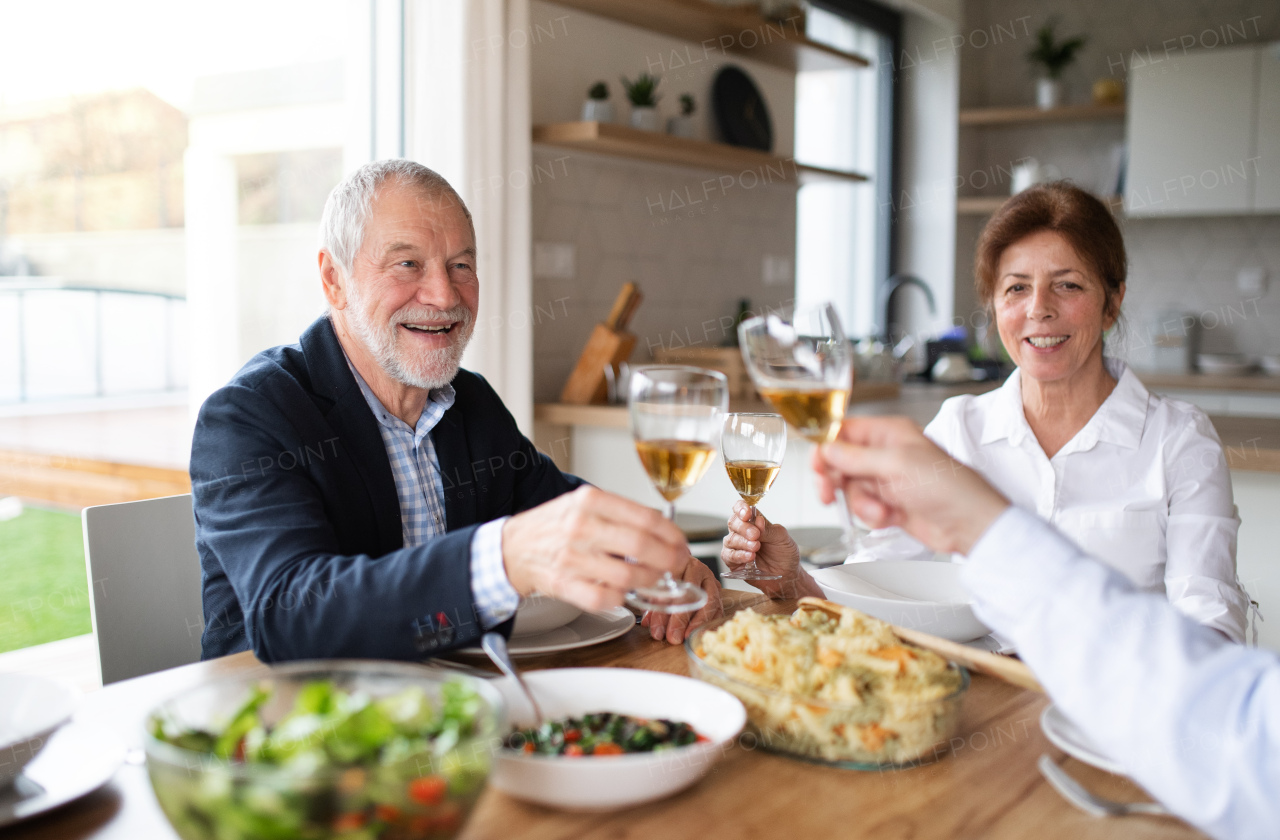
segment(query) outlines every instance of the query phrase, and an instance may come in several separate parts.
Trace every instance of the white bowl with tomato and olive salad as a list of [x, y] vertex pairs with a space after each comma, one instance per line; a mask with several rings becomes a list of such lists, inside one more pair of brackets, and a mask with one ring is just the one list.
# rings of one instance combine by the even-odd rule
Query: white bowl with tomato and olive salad
[[604, 811], [628, 807], [672, 795], [697, 782], [723, 753], [725, 745], [738, 735], [747, 721], [743, 704], [730, 693], [700, 681], [668, 673], [624, 668], [541, 669], [523, 675], [547, 719], [542, 728], [534, 731], [532, 711], [514, 687], [504, 681], [498, 685], [506, 699], [513, 728], [497, 756], [490, 781], [492, 786], [514, 797], [551, 807], [580, 811]]

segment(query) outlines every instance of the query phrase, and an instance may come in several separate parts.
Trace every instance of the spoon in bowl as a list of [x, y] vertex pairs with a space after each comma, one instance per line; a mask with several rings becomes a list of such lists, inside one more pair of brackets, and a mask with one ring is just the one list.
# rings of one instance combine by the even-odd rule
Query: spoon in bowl
[[544, 724], [545, 718], [536, 700], [511, 659], [506, 640], [499, 632], [488, 632], [483, 635], [481, 645], [484, 651], [489, 658], [503, 673], [514, 681], [523, 693], [535, 716], [535, 724], [539, 728]]

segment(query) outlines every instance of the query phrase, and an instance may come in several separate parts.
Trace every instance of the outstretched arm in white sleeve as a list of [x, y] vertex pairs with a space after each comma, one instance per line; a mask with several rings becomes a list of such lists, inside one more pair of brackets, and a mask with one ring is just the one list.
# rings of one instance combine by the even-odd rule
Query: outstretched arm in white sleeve
[[834, 497], [828, 473], [840, 474], [853, 511], [875, 526], [899, 525], [934, 549], [969, 554], [964, 579], [975, 597], [978, 613], [993, 629], [1010, 637], [1061, 709], [1139, 783], [1173, 812], [1217, 838], [1273, 838], [1280, 823], [1280, 656], [1229, 643], [1219, 634], [1188, 619], [1160, 596], [1137, 592], [1124, 577], [1092, 558], [1035, 516], [1013, 508], [975, 473], [950, 459], [905, 419], [860, 418], [846, 421], [838, 442], [822, 449], [815, 460], [824, 501]]

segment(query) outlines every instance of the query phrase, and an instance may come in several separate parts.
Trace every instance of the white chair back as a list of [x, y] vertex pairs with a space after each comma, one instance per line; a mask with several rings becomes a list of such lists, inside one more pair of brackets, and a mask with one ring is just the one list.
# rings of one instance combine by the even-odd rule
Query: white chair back
[[83, 510], [82, 519], [93, 628], [98, 644], [103, 685], [199, 660], [203, 625], [201, 568], [195, 542], [192, 496], [185, 495], [89, 507]]

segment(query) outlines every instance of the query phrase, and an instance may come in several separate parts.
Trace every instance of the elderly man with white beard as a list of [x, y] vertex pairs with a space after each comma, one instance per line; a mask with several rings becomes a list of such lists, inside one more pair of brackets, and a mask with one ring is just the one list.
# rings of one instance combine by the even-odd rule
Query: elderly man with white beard
[[492, 628], [508, 634], [521, 596], [542, 592], [591, 611], [621, 605], [625, 591], [654, 583], [667, 570], [708, 589], [710, 604], [690, 620], [657, 622], [671, 642], [718, 611], [718, 590], [710, 572], [690, 555], [681, 531], [653, 510], [586, 485], [561, 471], [523, 436], [498, 396], [481, 376], [458, 367], [476, 321], [480, 291], [475, 235], [469, 211], [449, 184], [431, 169], [406, 160], [387, 160], [365, 165], [332, 190], [322, 220], [319, 272], [329, 311], [306, 330], [297, 344], [262, 351], [202, 405], [195, 431], [190, 468], [203, 584], [205, 658], [251, 649], [264, 661], [340, 657], [417, 659], [470, 643]]

